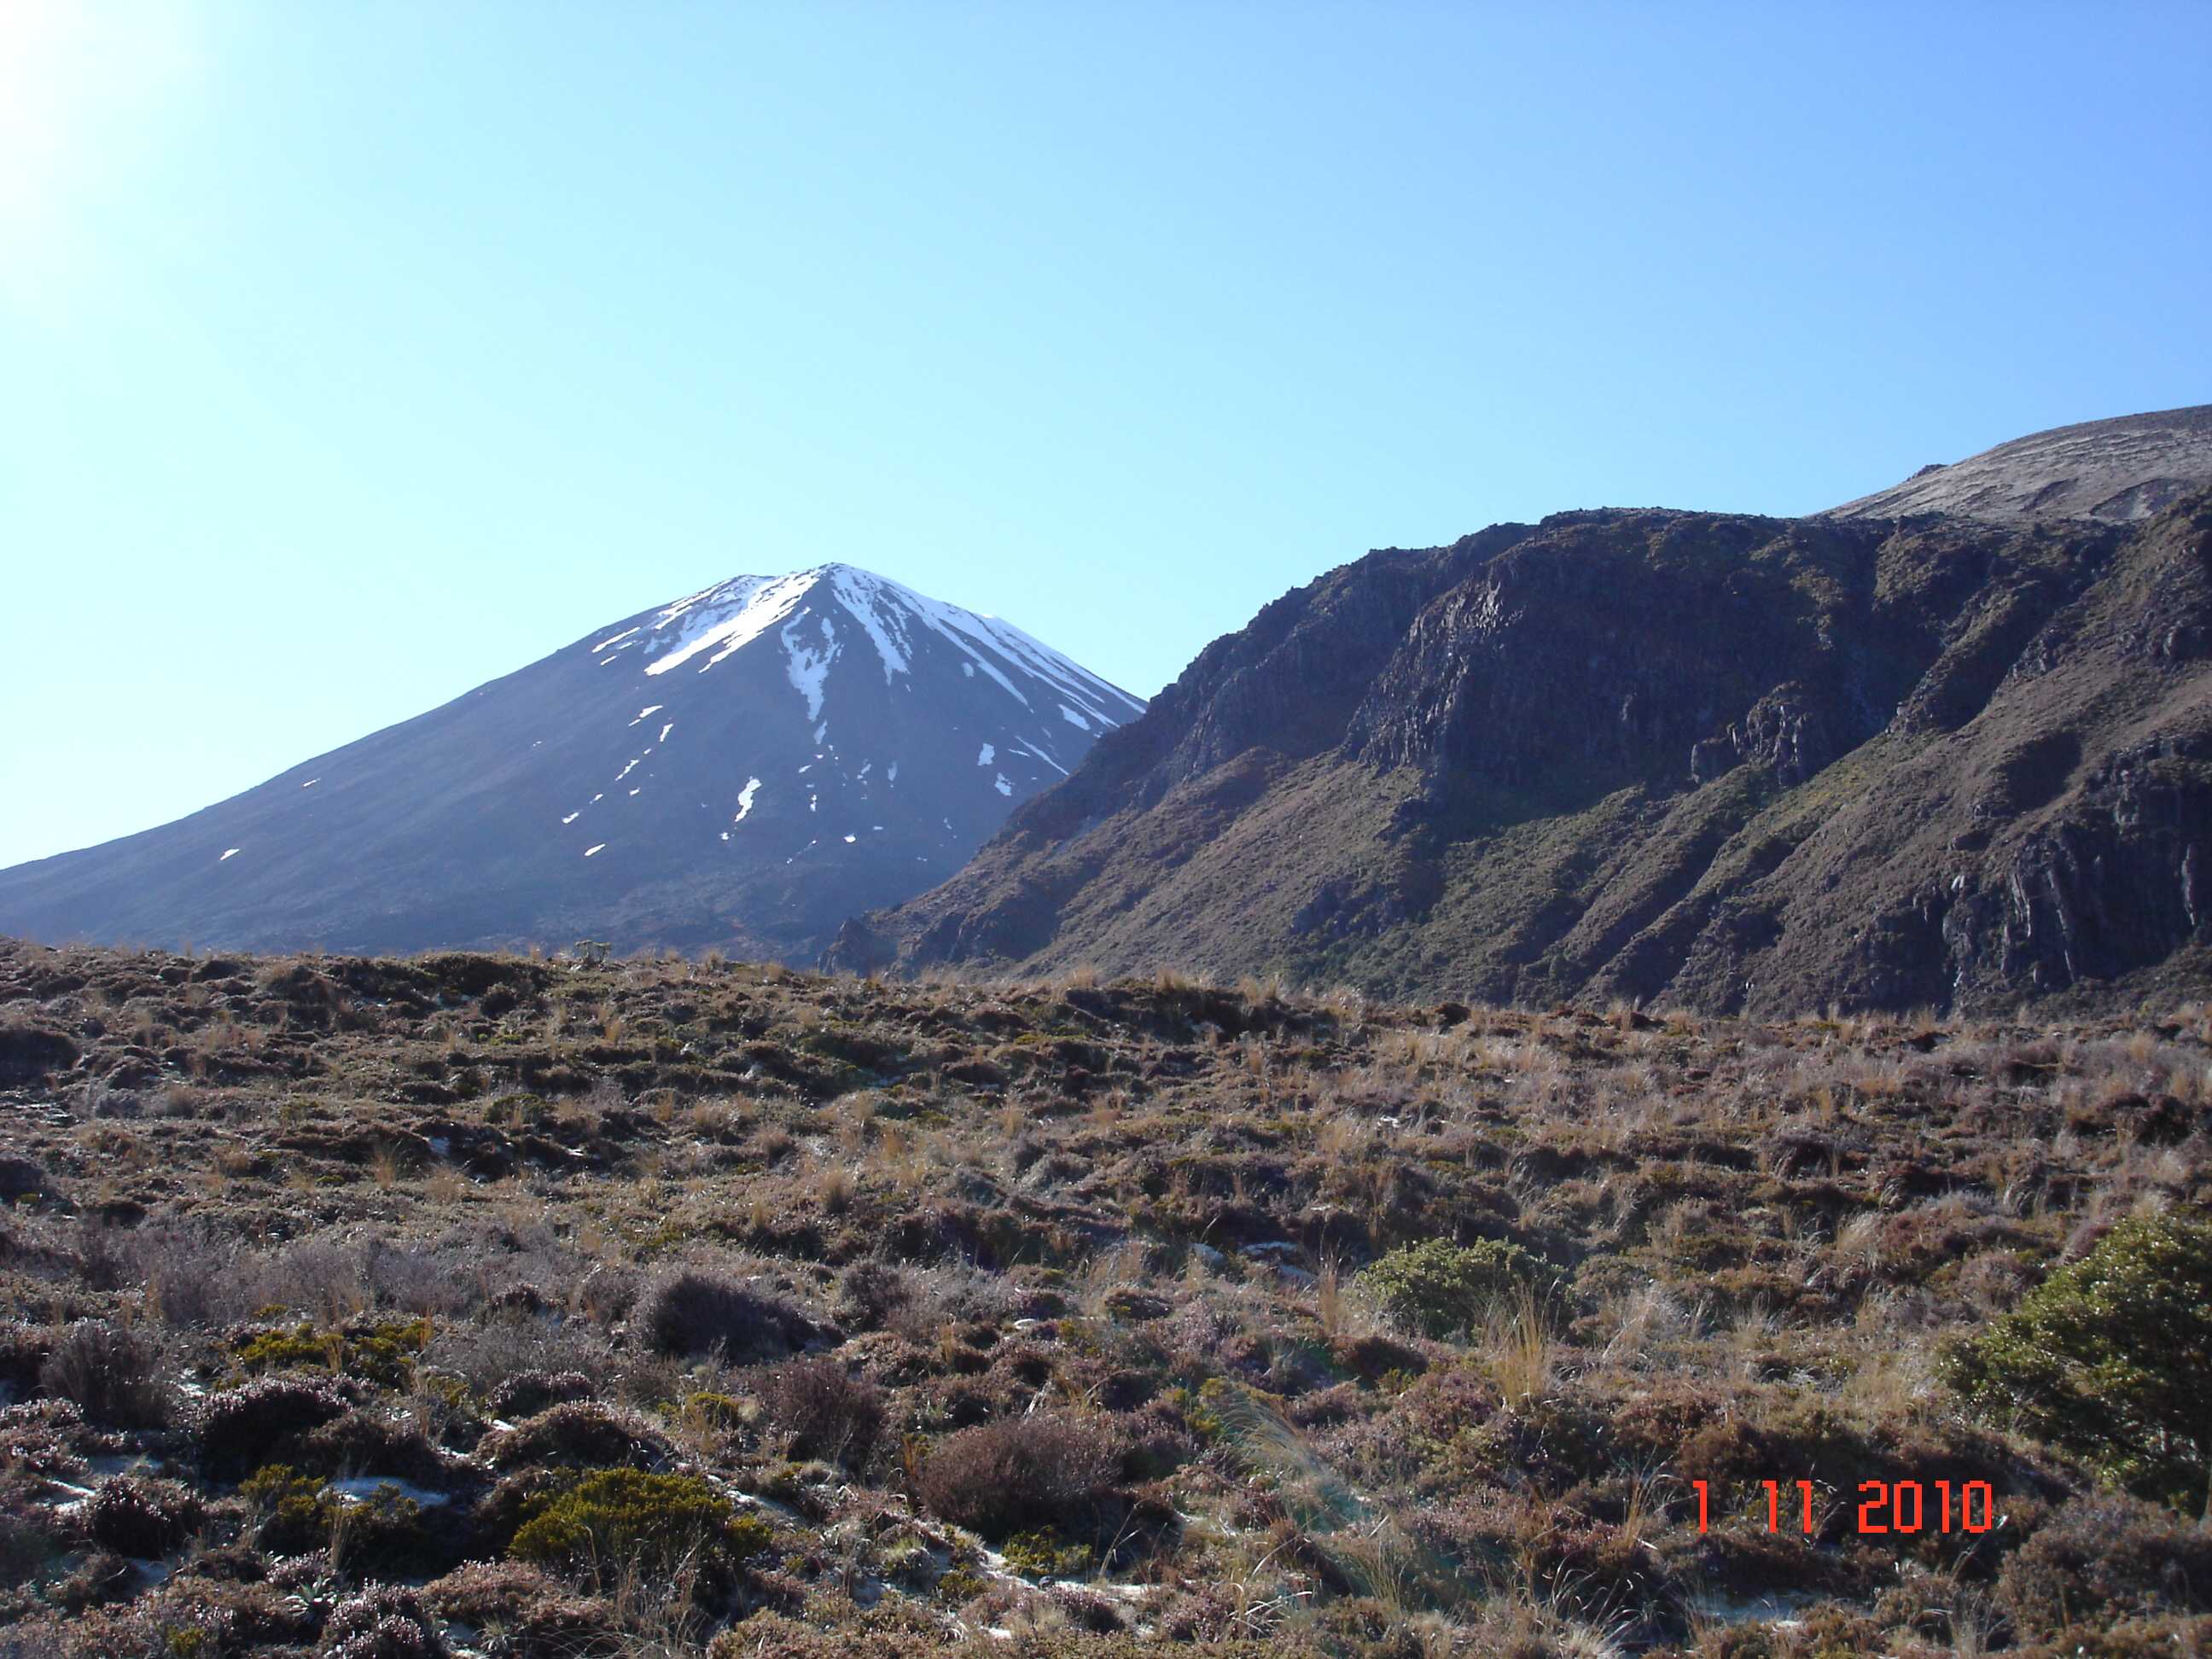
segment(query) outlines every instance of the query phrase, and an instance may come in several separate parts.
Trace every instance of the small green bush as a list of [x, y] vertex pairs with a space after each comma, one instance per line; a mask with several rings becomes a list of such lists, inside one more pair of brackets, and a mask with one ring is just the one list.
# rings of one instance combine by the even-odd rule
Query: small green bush
[[302, 1474], [287, 1464], [271, 1464], [262, 1468], [240, 1485], [240, 1493], [252, 1507], [257, 1517], [253, 1540], [262, 1549], [272, 1554], [301, 1555], [330, 1547], [339, 1507], [319, 1478]]
[[1515, 1243], [1485, 1239], [1464, 1246], [1440, 1237], [1393, 1249], [1361, 1272], [1357, 1279], [1386, 1309], [1431, 1337], [1443, 1339], [1481, 1323], [1495, 1304], [1523, 1290], [1548, 1291], [1559, 1276], [1538, 1257]]
[[1068, 1578], [1081, 1576], [1094, 1565], [1093, 1553], [1086, 1545], [1072, 1542], [1048, 1528], [1021, 1533], [1006, 1540], [1002, 1553], [1010, 1570], [1031, 1578]]
[[428, 1319], [356, 1325], [321, 1334], [304, 1322], [293, 1329], [257, 1332], [240, 1340], [234, 1350], [239, 1370], [249, 1376], [295, 1370], [325, 1370], [391, 1388], [404, 1387], [410, 1380], [416, 1359], [434, 1333]]
[[571, 1486], [531, 1500], [509, 1548], [512, 1558], [526, 1563], [588, 1574], [634, 1568], [648, 1578], [665, 1578], [690, 1562], [709, 1567], [732, 1565], [768, 1547], [771, 1528], [757, 1516], [739, 1514], [728, 1498], [700, 1477], [605, 1468], [588, 1474]]
[[2137, 1495], [2195, 1508], [2205, 1506], [2212, 1483], [2212, 1226], [2200, 1218], [2172, 1215], [2121, 1223], [2079, 1261], [2060, 1268], [1984, 1334], [1950, 1351], [1942, 1364], [1945, 1380], [1984, 1417], [2020, 1427], [2088, 1462]]

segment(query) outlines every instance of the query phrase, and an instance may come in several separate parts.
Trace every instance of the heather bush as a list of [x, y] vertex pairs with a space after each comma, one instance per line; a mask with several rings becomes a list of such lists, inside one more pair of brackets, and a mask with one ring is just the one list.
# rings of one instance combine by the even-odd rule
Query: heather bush
[[100, 1320], [84, 1320], [70, 1326], [57, 1342], [41, 1368], [40, 1382], [47, 1392], [76, 1404], [93, 1422], [125, 1428], [158, 1428], [168, 1415], [168, 1395], [159, 1377], [160, 1351], [130, 1328]]
[[849, 1266], [841, 1276], [836, 1315], [850, 1327], [866, 1331], [882, 1328], [895, 1311], [913, 1301], [918, 1291], [908, 1271], [894, 1264], [875, 1261], [864, 1261]]
[[556, 1405], [511, 1429], [488, 1435], [479, 1449], [482, 1455], [495, 1468], [510, 1468], [546, 1464], [600, 1468], [620, 1465], [647, 1470], [664, 1466], [672, 1459], [672, 1448], [657, 1429], [639, 1415], [588, 1401]]
[[233, 1479], [277, 1456], [300, 1436], [343, 1415], [348, 1403], [333, 1382], [286, 1376], [262, 1378], [211, 1396], [204, 1407], [197, 1431], [204, 1468], [212, 1479]]
[[300, 1435], [289, 1451], [300, 1466], [326, 1475], [362, 1474], [396, 1477], [426, 1486], [441, 1485], [447, 1474], [445, 1461], [415, 1420], [356, 1408]]
[[[605, 1340], [591, 1328], [550, 1316], [510, 1313], [483, 1323], [441, 1329], [423, 1353], [424, 1364], [460, 1376], [479, 1398], [491, 1399], [511, 1380], [528, 1375], [579, 1373], [595, 1379], [603, 1373], [611, 1358]], [[517, 1409], [499, 1413], [511, 1418], [529, 1413]]]
[[918, 1486], [923, 1503], [936, 1515], [990, 1537], [1002, 1538], [1020, 1530], [1059, 1525], [1103, 1496], [1113, 1474], [1112, 1459], [1098, 1436], [1083, 1425], [1062, 1417], [1042, 1415], [1004, 1419], [958, 1431], [933, 1448], [921, 1468]]
[[2080, 1261], [2057, 1269], [2011, 1312], [1945, 1356], [1944, 1376], [1955, 1389], [1992, 1421], [2021, 1427], [2087, 1460], [2139, 1495], [2204, 1510], [2212, 1508], [2212, 1225], [2201, 1217], [2166, 1216], [2128, 1220], [2115, 1227]]
[[318, 1653], [325, 1659], [442, 1659], [450, 1652], [438, 1625], [415, 1591], [376, 1584], [337, 1605], [326, 1623]]
[[794, 1358], [768, 1371], [759, 1384], [759, 1395], [774, 1423], [791, 1434], [793, 1455], [859, 1465], [873, 1448], [884, 1425], [885, 1413], [881, 1390], [866, 1380], [851, 1376], [839, 1362], [825, 1358]]
[[2212, 1613], [2212, 1532], [2178, 1518], [2170, 1510], [2118, 1495], [2081, 1498], [2064, 1507], [2006, 1559], [1998, 1577], [1998, 1596], [2021, 1633], [2041, 1637], [2107, 1627], [2124, 1619], [2176, 1613]]
[[83, 1517], [87, 1532], [99, 1545], [128, 1557], [158, 1558], [177, 1548], [198, 1529], [206, 1516], [204, 1504], [188, 1489], [174, 1481], [120, 1474], [102, 1483], [85, 1505]]
[[489, 1638], [484, 1648], [505, 1659], [612, 1659], [637, 1651], [618, 1626], [614, 1608], [605, 1600], [578, 1594], [535, 1565], [508, 1560], [469, 1563], [423, 1587], [422, 1596], [441, 1617], [475, 1627]]
[[517, 1419], [536, 1415], [553, 1406], [588, 1399], [595, 1391], [592, 1378], [580, 1370], [549, 1371], [533, 1369], [520, 1372], [496, 1385], [486, 1401], [491, 1412], [501, 1419]]
[[805, 1342], [811, 1332], [804, 1316], [780, 1298], [755, 1291], [738, 1280], [696, 1268], [684, 1268], [662, 1275], [645, 1289], [634, 1312], [634, 1323], [656, 1352], [678, 1356], [720, 1355], [727, 1364], [747, 1364], [781, 1358]]
[[0, 1589], [14, 1589], [38, 1577], [58, 1557], [63, 1545], [49, 1513], [42, 1510], [11, 1505], [0, 1509]]
[[1389, 1310], [1431, 1337], [1444, 1338], [1479, 1326], [1507, 1298], [1525, 1291], [1547, 1291], [1559, 1280], [1556, 1272], [1517, 1244], [1488, 1239], [1462, 1246], [1443, 1238], [1431, 1238], [1390, 1251], [1358, 1274], [1358, 1282]]

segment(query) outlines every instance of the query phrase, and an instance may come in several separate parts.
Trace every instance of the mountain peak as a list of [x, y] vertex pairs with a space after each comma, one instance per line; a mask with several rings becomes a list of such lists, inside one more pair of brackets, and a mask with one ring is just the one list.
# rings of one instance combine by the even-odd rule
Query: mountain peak
[[585, 647], [601, 667], [626, 671], [641, 662], [644, 675], [655, 678], [682, 672], [703, 673], [752, 647], [782, 654], [791, 683], [808, 701], [810, 720], [822, 713], [824, 675], [858, 641], [872, 650], [887, 685], [909, 674], [921, 642], [934, 638], [957, 652], [967, 678], [981, 675], [1025, 710], [1036, 706], [1017, 680], [1042, 680], [1066, 722], [1091, 733], [1121, 724], [1134, 712], [1132, 699], [1095, 674], [996, 617], [953, 605], [860, 567], [834, 562], [780, 576], [742, 574], [673, 602]]
[[1067, 775], [1100, 735], [1132, 720], [1145, 705], [1019, 629], [844, 562], [783, 574], [740, 574], [596, 630], [531, 666], [178, 823], [0, 877], [0, 928], [37, 936], [180, 939], [240, 946], [390, 950], [604, 938], [623, 949], [674, 945], [808, 961], [852, 910], [901, 899], [955, 868], [1024, 800]]

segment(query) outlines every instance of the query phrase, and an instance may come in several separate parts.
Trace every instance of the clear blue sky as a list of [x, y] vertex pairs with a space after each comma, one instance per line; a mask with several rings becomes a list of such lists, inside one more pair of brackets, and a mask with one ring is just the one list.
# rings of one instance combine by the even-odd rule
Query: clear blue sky
[[1291, 3], [796, 4], [0, 0], [0, 865], [154, 825], [465, 690], [617, 617], [728, 575], [847, 560], [1013, 621], [1144, 695], [1271, 597], [1374, 546], [1436, 544], [1496, 520], [1607, 503], [1808, 512], [2030, 429], [2212, 398], [2212, 4], [1297, 4]]

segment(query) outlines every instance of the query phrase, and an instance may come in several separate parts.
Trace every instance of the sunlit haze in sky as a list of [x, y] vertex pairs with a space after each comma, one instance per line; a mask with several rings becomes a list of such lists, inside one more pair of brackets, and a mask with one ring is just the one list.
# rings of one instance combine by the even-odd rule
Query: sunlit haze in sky
[[1809, 512], [2035, 428], [2211, 398], [2212, 7], [2205, 4], [1107, 4], [300, 3], [0, 0], [0, 548], [5, 549], [0, 866], [153, 826], [467, 690], [621, 617], [730, 575], [846, 561], [1012, 622], [1144, 696], [1269, 599], [1373, 547], [1435, 545], [1495, 521], [1597, 504]]

